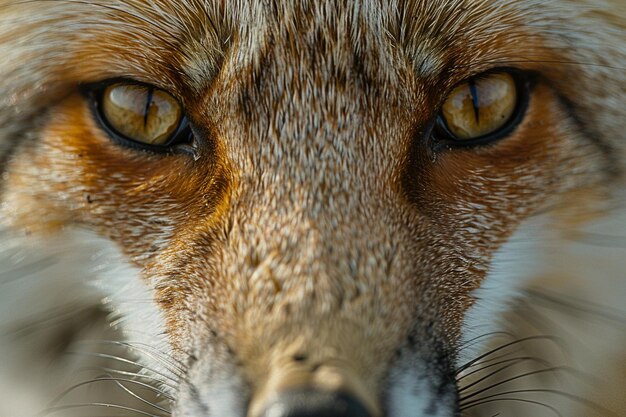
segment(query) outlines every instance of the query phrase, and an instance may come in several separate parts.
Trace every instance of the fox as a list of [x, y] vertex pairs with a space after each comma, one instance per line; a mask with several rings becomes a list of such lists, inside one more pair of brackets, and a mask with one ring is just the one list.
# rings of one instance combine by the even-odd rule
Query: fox
[[621, 0], [356, 0], [344, 2], [293, 0], [93, 0], [0, 0], [0, 415], [4, 417], [66, 416], [251, 417], [437, 417], [519, 415], [617, 416], [626, 414], [624, 389], [626, 378], [623, 245], [626, 149], [626, 4]]

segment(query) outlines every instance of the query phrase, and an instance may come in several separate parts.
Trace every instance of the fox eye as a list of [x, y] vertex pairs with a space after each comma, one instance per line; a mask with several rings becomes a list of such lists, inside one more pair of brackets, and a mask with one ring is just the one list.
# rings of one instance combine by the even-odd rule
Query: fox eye
[[525, 99], [525, 85], [515, 74], [507, 72], [485, 74], [469, 80], [456, 87], [446, 99], [438, 116], [436, 130], [436, 136], [451, 145], [472, 145], [486, 143], [500, 138], [509, 133], [523, 116]]
[[108, 85], [96, 92], [96, 101], [98, 117], [105, 130], [115, 139], [127, 145], [155, 150], [163, 150], [190, 138], [190, 134], [182, 107], [175, 98], [165, 91], [149, 85], [135, 84], [124, 82], [119, 82]]

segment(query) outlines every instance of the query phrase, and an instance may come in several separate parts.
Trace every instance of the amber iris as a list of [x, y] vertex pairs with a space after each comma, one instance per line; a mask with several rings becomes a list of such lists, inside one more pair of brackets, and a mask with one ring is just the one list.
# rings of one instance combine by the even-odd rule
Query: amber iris
[[151, 86], [117, 83], [106, 87], [103, 91], [101, 99], [101, 112], [107, 124], [122, 136], [134, 141], [149, 145], [163, 146], [169, 143], [177, 131], [183, 117], [183, 112], [179, 103], [168, 93]]
[[442, 107], [441, 116], [447, 129], [454, 139], [460, 141], [467, 141], [486, 136], [496, 132], [505, 126], [512, 117], [516, 109], [518, 101], [518, 94], [516, 82], [513, 76], [508, 73], [490, 73], [470, 80], [456, 87], [448, 97]]

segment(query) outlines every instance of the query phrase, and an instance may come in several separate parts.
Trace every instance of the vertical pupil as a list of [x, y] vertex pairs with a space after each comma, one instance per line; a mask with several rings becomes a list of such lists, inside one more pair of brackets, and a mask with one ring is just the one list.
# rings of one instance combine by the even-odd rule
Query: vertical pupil
[[480, 110], [479, 106], [478, 93], [475, 81], [476, 80], [472, 79], [469, 82], [469, 87], [472, 100], [472, 103], [474, 111], [475, 120], [477, 125], [479, 124], [480, 116]]
[[148, 128], [147, 127], [148, 120], [150, 108], [152, 105], [153, 101], [154, 87], [149, 87], [148, 89], [146, 103], [144, 110], [144, 129]]
[[494, 132], [506, 125], [516, 110], [518, 98], [516, 82], [511, 74], [505, 72], [488, 74], [484, 76], [469, 79], [452, 91], [444, 103], [440, 112], [443, 129], [452, 140], [471, 140]]
[[146, 144], [157, 145], [163, 145], [169, 141], [179, 125], [182, 117], [182, 108], [168, 93], [153, 86], [141, 86], [129, 84], [114, 84], [105, 89], [101, 98], [101, 111], [107, 123], [115, 131], [129, 139]]

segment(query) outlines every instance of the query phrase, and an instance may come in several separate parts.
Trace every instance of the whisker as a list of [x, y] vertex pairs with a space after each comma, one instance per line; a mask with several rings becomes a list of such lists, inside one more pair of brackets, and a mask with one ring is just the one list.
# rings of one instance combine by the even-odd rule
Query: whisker
[[496, 332], [491, 332], [480, 335], [466, 341], [458, 346], [458, 351], [460, 352], [471, 347], [475, 343], [484, 338], [489, 337], [502, 336], [506, 336], [510, 338], [510, 339], [514, 339], [516, 337], [511, 333], [503, 331], [494, 331]]
[[89, 341], [82, 341], [78, 344], [101, 344], [118, 346], [123, 347], [140, 352], [164, 365], [166, 368], [174, 373], [178, 372], [182, 375], [186, 374], [187, 368], [183, 366], [182, 362], [178, 361], [155, 348], [143, 343], [134, 343], [109, 340], [91, 340]]
[[67, 354], [72, 354], [90, 357], [95, 357], [103, 359], [108, 359], [135, 366], [145, 369], [155, 374], [165, 378], [173, 382], [178, 385], [179, 381], [175, 379], [170, 376], [156, 370], [148, 367], [140, 363], [124, 358], [118, 356], [100, 353], [90, 352], [82, 352], [68, 351]]
[[563, 348], [560, 343], [559, 344], [560, 339], [554, 336], [546, 335], [536, 335], [527, 337], [511, 342], [505, 344], [492, 349], [489, 351], [468, 362], [457, 369], [456, 374], [457, 375], [467, 369], [480, 363], [479, 361], [505, 349], [512, 346], [518, 345], [522, 343], [532, 341], [543, 340], [550, 341], [561, 348]]
[[482, 368], [476, 368], [502, 360], [505, 358], [509, 358], [514, 355], [519, 354], [524, 350], [519, 347], [520, 346], [516, 346], [514, 350], [499, 355], [493, 356], [493, 357], [476, 363], [469, 367], [469, 368], [473, 368], [480, 369]]
[[529, 361], [537, 362], [542, 365], [548, 367], [552, 365], [547, 361], [537, 357], [526, 356], [524, 357], [518, 357], [501, 361], [496, 362], [485, 366], [481, 368], [473, 370], [472, 372], [465, 374], [458, 378], [457, 381], [460, 381], [472, 375], [480, 372], [492, 367], [500, 365], [507, 363], [507, 365], [494, 372], [467, 386], [460, 390], [460, 392], [474, 385], [479, 382], [492, 376], [504, 370], [521, 363]]
[[[592, 375], [588, 374], [584, 372], [569, 366], [559, 366], [557, 367], [551, 366], [550, 362], [541, 359], [537, 357], [524, 357], [524, 358], [510, 359], [516, 362], [499, 369], [475, 382], [459, 390], [459, 392], [465, 391], [473, 385], [485, 380], [498, 373], [523, 362], [530, 361], [536, 362], [547, 367], [544, 369], [552, 369], [556, 372], [563, 372], [577, 378], [581, 381], [591, 384], [600, 384], [603, 382]], [[464, 378], [470, 376], [471, 374], [463, 375]], [[497, 365], [493, 364], [481, 369]], [[507, 361], [503, 361], [498, 364], [506, 362]], [[475, 373], [478, 371], [474, 371], [471, 373]], [[462, 378], [459, 378], [459, 382]]]
[[547, 373], [552, 373], [557, 371], [561, 371], [569, 368], [565, 367], [550, 367], [552, 368], [547, 368], [524, 373], [510, 378], [505, 379], [496, 383], [492, 385], [473, 392], [459, 398], [461, 402], [474, 397], [488, 391], [511, 382], [519, 380], [530, 376], [542, 374]]
[[88, 381], [84, 381], [76, 384], [70, 387], [63, 392], [52, 401], [49, 405], [54, 405], [59, 403], [62, 399], [72, 392], [81, 387], [101, 382], [123, 382], [132, 384], [136, 385], [160, 395], [169, 400], [175, 401], [175, 399], [157, 388], [147, 384], [129, 379], [117, 378], [110, 376], [105, 377], [99, 377]]
[[181, 367], [184, 370], [186, 370], [186, 366], [183, 362], [176, 359], [166, 352], [159, 349], [149, 344], [143, 342], [131, 341], [121, 341], [109, 340], [103, 342], [110, 342], [131, 348], [136, 348], [136, 346], [140, 346], [144, 347], [152, 352], [161, 356], [164, 358], [169, 360]]
[[467, 410], [478, 406], [485, 405], [491, 403], [504, 401], [527, 403], [540, 406], [550, 410], [558, 417], [564, 417], [556, 408], [541, 402], [532, 400], [517, 398], [497, 398], [495, 399], [488, 399], [463, 407], [461, 407], [461, 411]]
[[146, 379], [158, 384], [164, 385], [173, 390], [174, 390], [178, 387], [169, 382], [165, 381], [153, 376], [140, 373], [133, 372], [104, 367], [83, 367], [78, 370], [81, 371], [94, 371], [103, 372], [111, 374], [115, 374], [125, 376], [136, 378]]
[[88, 403], [67, 405], [54, 407], [46, 410], [39, 416], [43, 416], [60, 412], [75, 409], [94, 407], [95, 408], [104, 408], [120, 410], [125, 411], [129, 411], [143, 416], [150, 417], [169, 417], [166, 415], [149, 413], [141, 410], [130, 407], [115, 404], [107, 403], [101, 403], [95, 402], [93, 403]]
[[610, 410], [605, 408], [594, 402], [586, 399], [563, 391], [551, 389], [523, 389], [521, 390], [515, 390], [494, 394], [462, 404], [460, 405], [463, 407], [470, 407], [473, 403], [496, 398], [502, 395], [506, 395], [524, 393], [547, 393], [561, 396], [584, 405], [591, 409], [602, 413], [606, 416], [621, 417]]
[[[120, 388], [128, 394], [139, 401], [143, 403], [160, 411], [164, 412], [168, 414], [170, 413], [170, 411], [150, 401], [149, 401], [135, 393], [127, 387], [123, 385], [121, 380], [115, 379], [113, 382]], [[170, 401], [174, 402], [175, 400], [171, 397], [169, 397]]]

